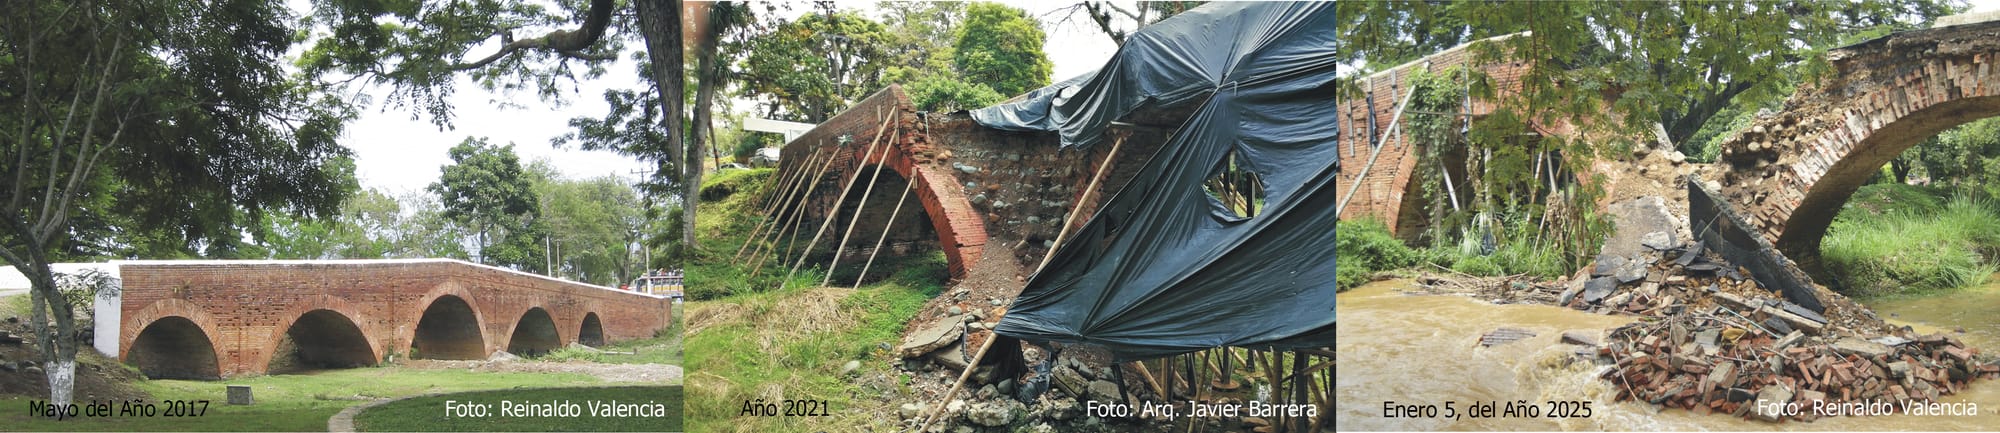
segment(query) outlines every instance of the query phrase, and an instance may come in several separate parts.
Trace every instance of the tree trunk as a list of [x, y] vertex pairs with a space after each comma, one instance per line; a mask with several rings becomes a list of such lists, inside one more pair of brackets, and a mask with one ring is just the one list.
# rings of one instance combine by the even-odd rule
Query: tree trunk
[[[77, 351], [74, 314], [66, 299], [55, 286], [53, 276], [39, 242], [31, 242], [26, 252], [31, 263], [15, 263], [15, 267], [31, 280], [31, 330], [40, 349], [43, 367], [50, 389], [50, 404], [62, 408], [73, 400], [75, 356]], [[52, 330], [49, 325], [52, 318], [55, 326]]]
[[681, 15], [681, 2], [677, 0], [639, 0], [635, 2], [641, 31], [652, 67], [649, 73], [659, 95], [662, 112], [662, 125], [666, 132], [665, 153], [669, 156], [656, 173], [670, 173], [678, 169], [682, 175], [680, 197], [683, 213], [683, 251], [691, 252], [695, 248], [694, 207], [699, 188], [698, 179], [689, 178], [688, 173], [699, 174], [698, 159], [688, 158], [699, 153], [686, 151], [682, 137], [684, 127], [682, 123], [684, 78], [682, 74], [684, 60], [681, 28], [683, 21]]
[[[704, 21], [696, 42], [698, 84], [692, 120], [693, 129], [686, 160], [691, 162], [687, 174], [690, 190], [689, 197], [697, 200], [703, 172], [701, 165], [697, 162], [704, 146], [715, 147], [712, 124], [714, 95], [722, 85], [721, 67], [717, 58], [717, 46], [720, 32], [724, 31], [720, 14], [724, 12], [712, 5], [694, 8], [698, 16], [692, 18]], [[687, 243], [690, 253], [695, 249], [694, 228], [696, 201], [690, 200], [686, 206], [688, 218], [684, 219], [688, 236]], [[719, 157], [716, 165], [720, 169]]]

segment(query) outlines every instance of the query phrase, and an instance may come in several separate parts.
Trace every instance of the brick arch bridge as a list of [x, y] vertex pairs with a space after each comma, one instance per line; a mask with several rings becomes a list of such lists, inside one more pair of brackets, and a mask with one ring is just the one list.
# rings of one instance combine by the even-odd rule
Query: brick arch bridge
[[[848, 249], [841, 252], [841, 267], [860, 266], [878, 236], [889, 229], [889, 244], [914, 244], [910, 251], [943, 250], [951, 277], [962, 278], [991, 251], [1006, 251], [1016, 263], [1035, 264], [1053, 243], [1067, 214], [1078, 201], [1112, 146], [1102, 145], [1086, 150], [1062, 148], [1056, 133], [999, 131], [980, 126], [964, 112], [936, 113], [917, 111], [899, 86], [891, 85], [786, 144], [769, 191], [784, 192], [783, 181], [800, 173], [817, 174], [816, 186], [801, 186], [789, 200], [804, 196], [798, 239], [802, 246], [830, 214], [835, 220], [814, 250], [835, 248], [850, 222], [858, 216]], [[1110, 133], [1128, 139], [1099, 186], [1100, 193], [1081, 203], [1085, 212], [1073, 224], [1080, 226], [1097, 204], [1125, 185], [1161, 146], [1195, 104], [1138, 111], [1114, 127]], [[879, 130], [888, 150], [866, 155]], [[894, 211], [903, 188], [914, 186], [901, 212]], [[871, 194], [866, 190], [877, 166], [884, 168]], [[770, 218], [780, 221], [789, 208], [782, 208]], [[826, 264], [824, 253], [807, 264]], [[840, 194], [850, 181], [856, 184], [845, 197]]]
[[670, 323], [670, 299], [446, 259], [409, 259], [401, 260], [223, 261], [113, 261], [122, 289], [116, 298], [98, 303], [97, 349], [138, 367], [151, 378], [219, 378], [303, 368], [364, 366], [401, 358], [482, 359], [499, 350], [521, 353], [545, 352], [575, 342], [593, 344], [647, 337]]
[[1898, 33], [1830, 51], [1826, 56], [1835, 70], [1815, 86], [1804, 87], [1787, 101], [1782, 112], [1757, 119], [1750, 127], [1723, 143], [1721, 190], [1774, 245], [1810, 273], [1820, 274], [1819, 246], [1831, 223], [1856, 189], [1904, 150], [1954, 126], [2000, 114], [2000, 22], [1985, 22]]

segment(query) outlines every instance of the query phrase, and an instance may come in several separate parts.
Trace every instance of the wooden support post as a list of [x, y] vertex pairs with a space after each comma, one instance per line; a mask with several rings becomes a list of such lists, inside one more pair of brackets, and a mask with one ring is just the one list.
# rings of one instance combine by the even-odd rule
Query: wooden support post
[[877, 129], [877, 134], [866, 148], [867, 152], [864, 157], [856, 162], [856, 169], [837, 197], [832, 209], [831, 208], [814, 236], [799, 253], [799, 258], [791, 268], [786, 277], [782, 280], [779, 290], [783, 290], [790, 280], [802, 266], [812, 249], [838, 216], [839, 201], [844, 199], [860, 176], [859, 166], [867, 161], [874, 159], [874, 150], [880, 143], [888, 127], [895, 118], [893, 112], [891, 116], [885, 117]]
[[891, 215], [869, 256], [857, 278], [854, 287], [859, 288], [867, 272], [872, 266], [873, 261], [885, 244], [886, 238], [892, 228], [893, 224], [911, 191], [915, 189], [915, 182], [912, 178], [906, 182], [907, 186], [899, 198]]
[[[780, 225], [780, 230], [774, 233], [768, 253], [760, 256], [754, 252], [752, 257], [757, 257], [750, 278], [759, 275], [763, 263], [771, 257], [777, 254], [778, 243], [783, 241], [785, 232], [792, 231], [793, 226], [802, 223], [804, 216], [804, 208], [819, 184], [818, 179], [824, 176], [834, 162], [838, 160], [839, 150], [828, 154], [818, 170], [811, 176], [803, 181], [806, 188], [805, 192], [793, 201], [793, 210], [786, 219], [790, 221]], [[761, 243], [758, 251], [764, 251]]]
[[1143, 362], [1137, 361], [1127, 362], [1126, 365], [1134, 370], [1156, 395], [1165, 397], [1166, 392], [1160, 383], [1150, 372]]
[[1379, 157], [1386, 144], [1387, 139], [1391, 136], [1400, 134], [1402, 129], [1395, 127], [1415, 91], [1413, 86], [1411, 92], [1405, 95], [1403, 99], [1398, 105], [1395, 112], [1390, 121], [1391, 128], [1389, 132], [1382, 135], [1376, 144], [1368, 160], [1354, 180], [1347, 194], [1339, 199], [1336, 209], [1336, 217], [1344, 213], [1344, 209], [1357, 192], [1366, 176]]
[[786, 201], [796, 188], [799, 179], [803, 179], [805, 171], [809, 171], [810, 164], [817, 160], [820, 150], [816, 149], [813, 154], [800, 164], [793, 172], [781, 177], [781, 181], [776, 182], [774, 193], [763, 207], [762, 215], [764, 216], [734, 257], [739, 261], [743, 260], [744, 254], [750, 250], [751, 245], [760, 242], [764, 235], [769, 235], [763, 231], [767, 226], [773, 228], [777, 227], [773, 220], [778, 219], [771, 214], [776, 210], [778, 205]]
[[1062, 222], [1063, 226], [1048, 252], [1035, 269], [1035, 273], [1039, 273], [1049, 262], [1053, 257], [1055, 251], [1062, 246], [1086, 203], [1096, 192], [1099, 184], [1106, 173], [1108, 168], [1115, 159], [1127, 136], [1120, 135], [1105, 158], [1100, 164], [1093, 177], [1071, 211]]
[[[829, 264], [822, 281], [821, 286], [828, 286], [832, 276], [840, 260], [841, 255], [845, 248], [861, 218], [862, 213], [883, 168], [889, 155], [893, 152], [900, 137], [900, 130], [891, 133], [891, 138], [889, 142], [881, 156], [882, 161], [877, 163], [874, 171], [870, 176], [868, 184], [857, 205], [854, 217], [850, 221], [834, 251], [833, 257]], [[859, 169], [855, 175], [859, 177]], [[887, 224], [885, 222], [885, 232]]]
[[[997, 339], [997, 333], [986, 340], [967, 367], [943, 398], [948, 401], [961, 387]], [[1094, 176], [1083, 196], [1087, 198], [1092, 194], [1105, 173], [1105, 169], [1116, 156], [1118, 151], [1126, 136], [1121, 135]], [[1057, 238], [1056, 245], [1060, 246], [1062, 239], [1066, 236], [1084, 202], [1080, 200], [1063, 222], [1063, 229]], [[1037, 267], [1036, 272], [1046, 265], [1053, 256], [1056, 248], [1051, 248]], [[918, 432], [922, 432], [934, 420], [931, 415], [926, 415], [923, 422], [919, 424]], [[931, 413], [935, 414], [936, 410], [941, 410], [944, 405], [941, 401]], [[995, 316], [1004, 319], [1005, 310]], [[1143, 366], [1139, 371], [1144, 372]]]

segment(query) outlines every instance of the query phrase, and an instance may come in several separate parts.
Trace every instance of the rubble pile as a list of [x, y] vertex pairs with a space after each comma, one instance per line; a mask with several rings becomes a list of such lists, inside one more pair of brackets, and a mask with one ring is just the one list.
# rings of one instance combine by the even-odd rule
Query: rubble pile
[[[1643, 321], [1612, 330], [1606, 344], [1595, 351], [1601, 360], [1611, 362], [1599, 376], [1618, 387], [1616, 401], [1637, 400], [1706, 414], [1716, 412], [1766, 421], [1785, 419], [1814, 420], [1828, 404], [1880, 402], [1899, 405], [1915, 402], [1929, 402], [1962, 389], [1973, 379], [2000, 377], [2000, 365], [1954, 338], [1940, 334], [1916, 336], [1886, 335], [1873, 338], [1827, 334], [1813, 335], [1803, 328], [1780, 334], [1748, 318], [1726, 312], [1730, 307], [1719, 305], [1684, 312], [1659, 320]], [[1779, 408], [1779, 403], [1797, 403], [1798, 411], [1786, 411]]]
[[[1939, 396], [1953, 394], [1974, 379], [2000, 377], [2000, 363], [1946, 334], [1917, 335], [1909, 328], [1892, 328], [1866, 309], [1843, 299], [1834, 299], [1823, 314], [1785, 300], [1748, 277], [1748, 271], [1703, 250], [1703, 244], [1679, 245], [1648, 241], [1645, 250], [1631, 257], [1603, 255], [1588, 272], [1573, 279], [1555, 303], [1570, 308], [1600, 313], [1645, 316], [1638, 322], [1612, 330], [1603, 345], [1579, 352], [1605, 365], [1599, 377], [1614, 384], [1618, 401], [1636, 400], [1708, 414], [1717, 412], [1764, 421], [1787, 419], [1810, 420], [1820, 416], [1813, 408], [1849, 403], [1901, 404], [1936, 401]], [[1781, 403], [1796, 403], [1798, 410], [1784, 410]], [[1564, 341], [1592, 347], [1589, 341]]]
[[1766, 328], [1804, 329], [1813, 334], [1829, 327], [1863, 332], [1885, 332], [1888, 325], [1871, 312], [1843, 299], [1827, 303], [1827, 312], [1817, 312], [1786, 300], [1749, 277], [1747, 270], [1729, 263], [1703, 248], [1703, 242], [1682, 246], [1656, 249], [1660, 244], [1648, 243], [1648, 251], [1631, 258], [1607, 255], [1600, 256], [1588, 273], [1572, 280], [1565, 291], [1557, 297], [1556, 305], [1603, 314], [1626, 314], [1662, 317], [1721, 304], [1727, 306], [1730, 312], [1754, 318]]

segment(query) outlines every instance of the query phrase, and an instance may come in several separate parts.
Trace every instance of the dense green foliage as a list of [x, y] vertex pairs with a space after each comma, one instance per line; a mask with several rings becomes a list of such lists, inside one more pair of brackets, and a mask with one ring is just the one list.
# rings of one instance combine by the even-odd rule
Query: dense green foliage
[[966, 21], [957, 31], [953, 62], [963, 81], [982, 84], [1003, 95], [1014, 95], [1048, 85], [1053, 66], [1042, 51], [1045, 36], [1038, 23], [1024, 11], [995, 3], [980, 2], [967, 5]]
[[1427, 214], [1425, 231], [1410, 234], [1419, 244], [1428, 245], [1426, 262], [1471, 275], [1528, 274], [1555, 278], [1591, 259], [1609, 227], [1594, 211], [1596, 199], [1601, 195], [1598, 182], [1576, 182], [1574, 173], [1584, 171], [1595, 153], [1583, 141], [1541, 136], [1513, 112], [1504, 111], [1472, 120], [1462, 115], [1467, 97], [1478, 92], [1478, 75], [1464, 68], [1454, 67], [1435, 72], [1423, 71], [1407, 75], [1411, 97], [1401, 126], [1405, 139], [1420, 146], [1418, 175], [1413, 177], [1418, 200]]
[[826, 13], [809, 13], [794, 20], [776, 25], [771, 31], [750, 41], [738, 72], [743, 94], [756, 100], [763, 109], [760, 115], [767, 118], [814, 123], [821, 122], [880, 89], [888, 34], [884, 26], [853, 11], [835, 11]]
[[449, 151], [453, 164], [442, 167], [440, 179], [426, 190], [438, 195], [443, 206], [443, 215], [469, 230], [475, 238], [474, 256], [477, 262], [523, 268], [539, 259], [540, 245], [530, 245], [535, 239], [528, 232], [536, 230], [539, 199], [511, 144], [500, 146], [491, 145], [483, 138], [468, 137]]
[[622, 180], [610, 176], [579, 180], [537, 176], [534, 186], [539, 202], [540, 224], [546, 228], [545, 248], [553, 249], [550, 258], [555, 264], [553, 275], [593, 284], [615, 287], [629, 280], [641, 270], [636, 250], [647, 227], [644, 210], [632, 187]]
[[1988, 197], [2000, 197], [2000, 118], [1988, 118], [1952, 128], [1907, 150], [1890, 164], [1892, 180], [1898, 182], [1908, 181], [1912, 177], [1923, 178], [1933, 185], [1950, 187], [1956, 190]]
[[1336, 291], [1343, 291], [1368, 282], [1376, 272], [1412, 266], [1418, 263], [1418, 254], [1395, 238], [1381, 222], [1370, 219], [1341, 221], [1336, 240]]
[[1834, 281], [1830, 284], [1854, 295], [1883, 295], [1968, 287], [1983, 284], [2000, 266], [2000, 210], [1989, 200], [1960, 194], [1942, 201], [1940, 192], [1907, 185], [1882, 184], [1865, 187], [1836, 219], [1822, 243], [1821, 254]]
[[1503, 100], [1508, 107], [1534, 118], [1568, 118], [1585, 127], [1627, 132], [1648, 132], [1654, 124], [1664, 125], [1670, 142], [1684, 143], [1732, 101], [1752, 106], [1784, 96], [1784, 66], [1799, 65], [1804, 77], [1817, 77], [1828, 71], [1818, 53], [1859, 32], [1925, 27], [1930, 19], [1963, 9], [1951, 1], [1915, 0], [1882, 0], [1855, 2], [1575, 2], [1375, 1], [1341, 2], [1338, 13], [1344, 60], [1365, 65], [1363, 69], [1384, 68], [1471, 41], [1526, 31], [1533, 33], [1478, 48], [1483, 57], [1528, 60], [1529, 69], [1520, 79], [1522, 91]]
[[920, 111], [950, 111], [985, 107], [1018, 93], [1048, 84], [1052, 66], [1042, 48], [1045, 37], [1039, 23], [1019, 9], [991, 3], [921, 2], [884, 2], [877, 5], [884, 20], [877, 22], [850, 10], [833, 9], [829, 5], [793, 20], [770, 23], [736, 48], [739, 94], [758, 103], [760, 117], [811, 122], [823, 121], [887, 85], [900, 83]]

